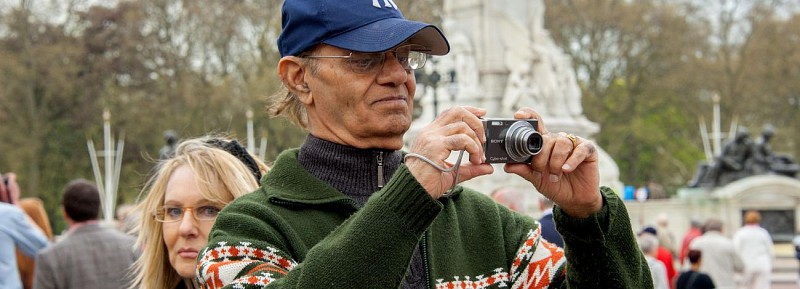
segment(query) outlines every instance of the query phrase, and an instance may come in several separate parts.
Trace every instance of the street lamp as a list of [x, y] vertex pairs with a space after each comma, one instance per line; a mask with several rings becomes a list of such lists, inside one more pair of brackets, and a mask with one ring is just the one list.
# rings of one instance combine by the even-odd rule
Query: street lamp
[[439, 73], [435, 70], [433, 70], [433, 72], [429, 75], [428, 76], [427, 81], [428, 79], [428, 84], [433, 90], [433, 105], [434, 117], [435, 119], [438, 115], [438, 105], [437, 92], [438, 82], [440, 81], [441, 77]]
[[455, 104], [455, 99], [458, 93], [458, 89], [457, 76], [455, 69], [451, 69], [448, 74], [449, 74], [449, 78], [448, 91], [450, 95], [451, 104]]
[[[432, 88], [434, 118], [438, 116], [438, 98], [437, 89], [439, 84], [442, 80], [442, 76], [436, 69], [434, 59], [430, 59], [431, 67], [431, 72], [427, 73], [422, 69], [414, 71], [416, 82], [421, 85], [422, 93], [420, 94], [424, 95], [427, 88]], [[458, 89], [457, 74], [455, 69], [451, 69], [445, 75], [446, 79], [445, 80], [447, 87], [447, 92], [450, 96], [450, 104], [455, 103], [456, 96], [458, 95]], [[419, 99], [415, 98], [414, 103], [414, 109], [413, 113], [414, 119], [422, 115], [422, 109]]]
[[[429, 86], [433, 91], [433, 103], [434, 119], [438, 114], [438, 106], [437, 91], [438, 83], [441, 79], [441, 75], [435, 70], [435, 63], [434, 59], [429, 59], [428, 61], [431, 65], [432, 69], [430, 74], [425, 73], [424, 69], [414, 70], [415, 79], [417, 83], [422, 85], [422, 95], [424, 95]], [[421, 116], [422, 110], [419, 99], [415, 98], [414, 103], [414, 109], [413, 113], [415, 118]]]

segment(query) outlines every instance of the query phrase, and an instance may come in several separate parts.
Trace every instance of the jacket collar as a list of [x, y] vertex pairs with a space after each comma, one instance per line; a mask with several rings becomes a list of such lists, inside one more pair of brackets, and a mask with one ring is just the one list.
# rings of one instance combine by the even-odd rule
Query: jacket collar
[[[308, 172], [297, 160], [299, 148], [293, 148], [283, 152], [278, 156], [271, 169], [261, 180], [262, 192], [267, 194], [270, 202], [277, 203], [284, 206], [295, 207], [324, 206], [340, 204], [344, 204], [357, 209], [359, 207], [356, 202], [344, 194], [328, 184], [319, 180]], [[461, 185], [457, 185], [448, 196], [443, 196], [440, 201], [458, 197], [464, 189]], [[406, 152], [402, 152], [403, 156]]]
[[270, 171], [262, 179], [262, 187], [269, 196], [270, 200], [276, 199], [277, 200], [300, 205], [321, 205], [335, 203], [348, 203], [352, 202], [355, 205], [354, 201], [328, 184], [320, 181], [308, 172], [297, 160], [299, 148], [293, 148], [285, 151], [279, 155]]

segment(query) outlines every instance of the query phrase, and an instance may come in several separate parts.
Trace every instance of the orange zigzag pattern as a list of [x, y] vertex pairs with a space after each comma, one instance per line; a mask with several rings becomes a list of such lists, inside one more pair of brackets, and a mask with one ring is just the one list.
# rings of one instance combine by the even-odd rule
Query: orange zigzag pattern
[[541, 230], [538, 228], [529, 232], [525, 241], [519, 249], [510, 269], [512, 273], [509, 280], [509, 273], [504, 272], [502, 268], [495, 269], [495, 273], [487, 277], [480, 275], [474, 278], [467, 276], [455, 276], [453, 281], [444, 282], [444, 279], [437, 279], [436, 289], [484, 289], [495, 284], [499, 287], [508, 287], [508, 282], [513, 282], [511, 289], [536, 289], [548, 287], [557, 271], [566, 261], [563, 250], [557, 246], [541, 239]]

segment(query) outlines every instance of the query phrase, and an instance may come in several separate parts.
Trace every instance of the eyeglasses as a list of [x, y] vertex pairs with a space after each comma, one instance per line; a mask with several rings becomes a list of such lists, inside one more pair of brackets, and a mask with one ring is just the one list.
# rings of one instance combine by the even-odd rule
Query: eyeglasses
[[426, 62], [428, 56], [427, 52], [430, 50], [420, 45], [412, 45], [401, 46], [382, 52], [371, 53], [359, 52], [351, 52], [346, 56], [332, 56], [310, 55], [302, 55], [299, 57], [308, 58], [337, 58], [346, 59], [352, 71], [359, 74], [370, 74], [382, 69], [385, 62], [387, 53], [392, 52], [397, 60], [405, 70], [409, 71], [418, 69], [423, 67]]
[[181, 220], [187, 211], [191, 211], [195, 220], [200, 221], [214, 221], [221, 210], [221, 208], [214, 206], [189, 207], [164, 206], [154, 211], [154, 217], [157, 221], [166, 223], [177, 222]]

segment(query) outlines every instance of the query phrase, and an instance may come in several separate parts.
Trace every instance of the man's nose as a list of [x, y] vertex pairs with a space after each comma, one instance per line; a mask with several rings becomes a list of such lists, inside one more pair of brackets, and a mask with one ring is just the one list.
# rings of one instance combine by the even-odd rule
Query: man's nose
[[383, 82], [390, 82], [396, 85], [402, 84], [408, 80], [409, 70], [403, 67], [403, 66], [397, 58], [395, 52], [387, 52], [385, 57], [385, 61], [383, 66], [380, 72], [379, 80]]

